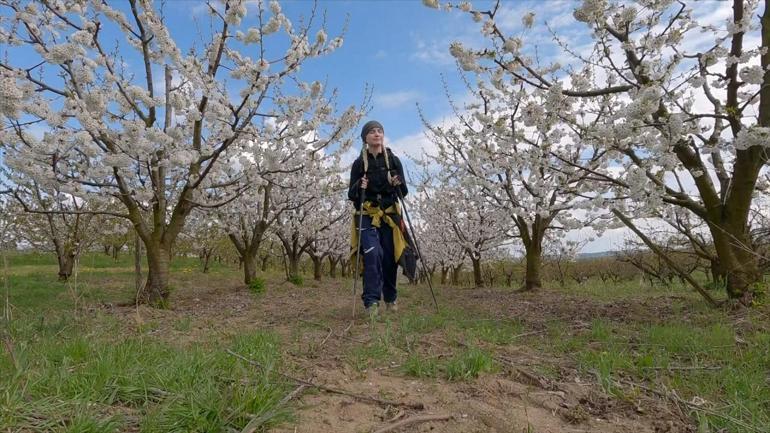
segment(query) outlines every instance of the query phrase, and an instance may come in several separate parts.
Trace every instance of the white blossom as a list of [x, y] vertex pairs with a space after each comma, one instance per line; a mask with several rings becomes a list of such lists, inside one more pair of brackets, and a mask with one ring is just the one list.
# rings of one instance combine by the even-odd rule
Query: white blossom
[[532, 27], [534, 23], [535, 13], [533, 12], [529, 12], [523, 16], [522, 19], [522, 23], [524, 27], [528, 29]]
[[754, 65], [741, 68], [739, 75], [741, 80], [747, 83], [752, 84], [761, 85], [764, 81], [764, 77], [765, 73], [760, 65]]

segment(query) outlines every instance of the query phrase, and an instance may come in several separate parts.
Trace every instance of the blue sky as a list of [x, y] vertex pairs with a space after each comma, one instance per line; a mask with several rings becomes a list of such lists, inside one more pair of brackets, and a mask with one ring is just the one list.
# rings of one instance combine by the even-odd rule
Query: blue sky
[[[438, 121], [450, 113], [450, 107], [446, 97], [442, 80], [442, 74], [454, 99], [462, 99], [466, 90], [459, 79], [454, 60], [449, 53], [449, 43], [458, 40], [470, 45], [480, 46], [484, 44], [479, 23], [475, 23], [468, 14], [457, 11], [447, 12], [428, 8], [419, 0], [318, 0], [318, 13], [326, 11], [327, 31], [330, 36], [338, 35], [347, 25], [343, 46], [331, 55], [313, 60], [303, 65], [300, 75], [304, 80], [323, 80], [340, 93], [340, 107], [361, 102], [367, 84], [374, 88], [369, 119], [378, 119], [385, 127], [387, 140], [398, 154], [418, 155], [421, 147], [427, 144], [422, 135], [422, 124], [415, 104], [419, 103], [429, 120]], [[571, 18], [572, 9], [578, 2], [553, 1], [543, 2], [503, 1], [501, 13], [504, 29], [515, 33], [521, 29], [521, 18], [526, 11], [541, 9], [542, 15], [538, 21]], [[191, 37], [189, 32], [179, 32], [197, 21], [206, 22], [206, 2], [193, 0], [170, 0], [167, 4], [167, 22], [177, 40]], [[307, 17], [314, 3], [309, 0], [281, 1], [282, 9], [295, 24], [301, 15]], [[487, 9], [493, 1], [475, 1], [473, 5], [479, 9]], [[545, 35], [533, 35], [538, 38]]]

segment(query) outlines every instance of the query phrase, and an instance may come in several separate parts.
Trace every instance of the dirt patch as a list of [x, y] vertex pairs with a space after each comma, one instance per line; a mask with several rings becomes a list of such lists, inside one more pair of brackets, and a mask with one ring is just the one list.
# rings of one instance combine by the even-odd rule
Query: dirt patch
[[[447, 419], [414, 423], [394, 431], [463, 433], [472, 432], [692, 432], [690, 425], [661, 399], [640, 395], [625, 400], [607, 395], [591, 378], [581, 377], [569, 362], [516, 343], [488, 347], [500, 368], [467, 381], [450, 381], [440, 377], [417, 378], [408, 376], [401, 367], [407, 355], [405, 348], [387, 342], [405, 339], [409, 347], [439, 359], [457, 350], [456, 337], [439, 325], [416, 336], [400, 335], [401, 317], [432, 317], [433, 309], [426, 292], [407, 287], [403, 292], [400, 312], [382, 317], [373, 323], [363, 318], [361, 306], [357, 304], [358, 317], [351, 323], [352, 300], [349, 285], [337, 281], [315, 282], [299, 288], [278, 279], [267, 282], [268, 290], [258, 297], [241, 287], [210, 289], [193, 287], [177, 291], [170, 310], [127, 307], [109, 309], [128, 323], [132, 323], [131, 332], [154, 332], [178, 344], [210, 338], [212, 334], [226, 336], [249, 330], [268, 329], [281, 335], [286, 346], [283, 373], [352, 394], [408, 404], [421, 403], [425, 409], [419, 410], [372, 402], [359, 398], [307, 388], [292, 399], [296, 420], [273, 429], [277, 432], [370, 432], [414, 416], [447, 415]], [[477, 291], [446, 288], [441, 291], [442, 308], [464, 312], [472, 318], [483, 319], [496, 318], [517, 319], [529, 333], [547, 328], [548, 321], [559, 320], [581, 327], [598, 317], [624, 321], [651, 321], [671, 307], [663, 300], [649, 300], [647, 305], [630, 302], [602, 303], [559, 293], [518, 294], [503, 290], [486, 289]], [[357, 352], [383, 350], [373, 361]], [[554, 377], [543, 377], [536, 372], [541, 368], [556, 371]]]

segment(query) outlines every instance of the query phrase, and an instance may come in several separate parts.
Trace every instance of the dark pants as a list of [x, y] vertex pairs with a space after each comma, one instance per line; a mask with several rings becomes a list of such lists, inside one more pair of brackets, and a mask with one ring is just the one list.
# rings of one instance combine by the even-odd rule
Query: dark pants
[[364, 270], [363, 277], [363, 290], [362, 299], [366, 308], [384, 298], [385, 302], [395, 302], [397, 295], [396, 283], [397, 273], [397, 264], [394, 259], [394, 250], [392, 228], [383, 221], [380, 228], [372, 227], [371, 218], [364, 215], [362, 219], [361, 242], [361, 251], [363, 255]]

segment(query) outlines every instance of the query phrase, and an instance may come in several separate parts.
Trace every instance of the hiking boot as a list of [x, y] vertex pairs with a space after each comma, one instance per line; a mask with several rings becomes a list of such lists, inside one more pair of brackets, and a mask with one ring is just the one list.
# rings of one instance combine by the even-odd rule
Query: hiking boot
[[395, 301], [393, 302], [387, 302], [385, 303], [386, 309], [387, 312], [394, 313], [398, 312], [398, 306], [397, 306]]
[[376, 318], [378, 314], [378, 302], [377, 304], [376, 302], [371, 304], [367, 307], [365, 309], [367, 315], [371, 320], [376, 319]]

